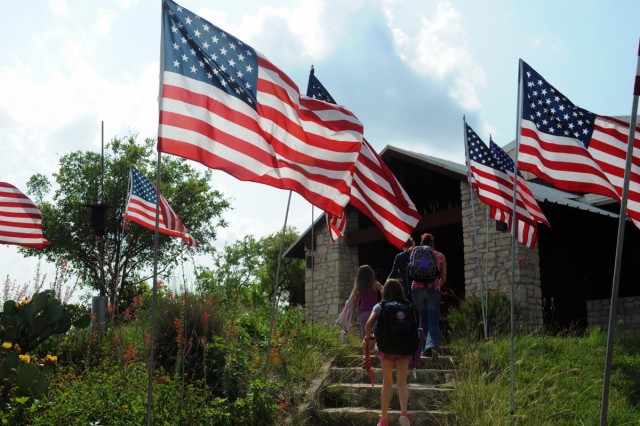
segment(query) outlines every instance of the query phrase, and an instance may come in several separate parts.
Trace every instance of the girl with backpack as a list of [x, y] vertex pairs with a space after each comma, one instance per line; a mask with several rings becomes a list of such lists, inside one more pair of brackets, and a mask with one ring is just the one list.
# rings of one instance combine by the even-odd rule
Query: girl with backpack
[[358, 270], [355, 280], [352, 292], [354, 306], [359, 304], [359, 319], [361, 330], [361, 337], [365, 337], [365, 326], [368, 319], [374, 306], [378, 301], [378, 292], [382, 292], [383, 287], [376, 278], [374, 270], [368, 265], [361, 265]]
[[[402, 284], [397, 279], [388, 279], [384, 285], [382, 295], [382, 301], [375, 305], [366, 324], [366, 334], [363, 345], [370, 345], [373, 340], [377, 340], [378, 353], [383, 373], [383, 381], [381, 393], [381, 416], [378, 426], [389, 426], [388, 412], [393, 390], [393, 367], [395, 362], [397, 377], [397, 387], [401, 411], [399, 421], [400, 426], [409, 426], [410, 422], [407, 412], [409, 393], [407, 382], [409, 363], [418, 346], [417, 322], [412, 306], [407, 299]], [[375, 324], [375, 337], [373, 334]]]

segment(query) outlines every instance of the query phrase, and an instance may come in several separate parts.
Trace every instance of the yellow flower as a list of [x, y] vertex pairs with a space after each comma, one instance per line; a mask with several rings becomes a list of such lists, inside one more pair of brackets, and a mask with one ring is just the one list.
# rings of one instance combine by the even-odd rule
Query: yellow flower
[[30, 300], [28, 299], [24, 299], [22, 302], [23, 305], [26, 305], [30, 303]]
[[126, 404], [122, 404], [121, 408], [122, 410], [126, 410], [128, 407], [128, 405]]
[[49, 355], [48, 353], [45, 358], [45, 362], [49, 362], [55, 364], [57, 363], [57, 356]]
[[6, 349], [11, 349], [13, 346], [14, 345], [10, 342], [4, 342], [2, 345], [3, 348]]
[[19, 357], [20, 361], [21, 361], [28, 364], [29, 362], [30, 364], [30, 355], [26, 354], [24, 355], [19, 355]]

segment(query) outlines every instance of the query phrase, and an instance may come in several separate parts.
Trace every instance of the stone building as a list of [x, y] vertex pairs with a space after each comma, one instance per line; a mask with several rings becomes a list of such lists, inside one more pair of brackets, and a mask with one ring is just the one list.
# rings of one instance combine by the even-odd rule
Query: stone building
[[[604, 204], [598, 207], [584, 197], [531, 182], [530, 187], [552, 227], [539, 226], [538, 243], [534, 249], [529, 249], [513, 239], [504, 225], [488, 219], [488, 207], [469, 189], [465, 165], [393, 147], [386, 147], [380, 155], [410, 196], [422, 216], [412, 235], [416, 241], [421, 233], [429, 231], [435, 236], [435, 247], [447, 256], [449, 282], [443, 296], [443, 312], [453, 309], [468, 295], [480, 295], [485, 285], [488, 291], [511, 294], [512, 284], [521, 309], [520, 322], [529, 329], [551, 328], [555, 329], [582, 328], [591, 325], [607, 326], [618, 228], [618, 203]], [[310, 321], [335, 321], [349, 296], [358, 266], [364, 264], [372, 265], [381, 283], [386, 279], [398, 249], [388, 243], [381, 231], [365, 215], [348, 205], [346, 236], [331, 243], [324, 216], [319, 217], [286, 252], [284, 256], [306, 258], [305, 303]], [[640, 233], [630, 222], [626, 228], [619, 296], [619, 323], [625, 327], [640, 323], [640, 264], [636, 260], [640, 254]]]

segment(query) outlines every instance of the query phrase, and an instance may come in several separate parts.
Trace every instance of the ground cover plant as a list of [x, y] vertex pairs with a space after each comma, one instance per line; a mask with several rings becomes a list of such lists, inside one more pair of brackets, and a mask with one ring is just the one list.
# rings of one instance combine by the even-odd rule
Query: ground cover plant
[[[310, 382], [315, 378], [323, 362], [346, 350], [338, 341], [337, 326], [307, 323], [303, 307], [280, 305], [273, 318], [268, 298], [256, 298], [255, 289], [227, 289], [207, 283], [207, 292], [176, 291], [160, 287], [157, 298], [153, 385], [153, 425], [256, 425], [282, 424], [303, 398]], [[117, 310], [121, 312], [104, 331], [95, 326], [87, 329], [73, 328], [64, 335], [49, 338], [31, 353], [33, 359], [41, 353], [55, 354], [56, 363], [48, 391], [38, 395], [25, 393], [7, 398], [0, 417], [4, 424], [21, 425], [121, 425], [146, 424], [148, 389], [151, 291], [147, 288], [128, 305]]]
[[[465, 337], [458, 334], [451, 342], [457, 361], [458, 378], [451, 401], [445, 409], [456, 414], [455, 425], [599, 425], [602, 397], [607, 334], [598, 328], [593, 328], [586, 333], [558, 335], [528, 334], [517, 330], [514, 342], [514, 415], [511, 417], [511, 368], [510, 364], [511, 344], [510, 334], [503, 328], [501, 333], [494, 333], [486, 343], [477, 326], [477, 311], [471, 308], [470, 325], [464, 325], [462, 319], [458, 318], [458, 329], [465, 329], [473, 331]], [[640, 423], [640, 333], [623, 334], [617, 333], [615, 341], [607, 417], [609, 425], [636, 425]]]

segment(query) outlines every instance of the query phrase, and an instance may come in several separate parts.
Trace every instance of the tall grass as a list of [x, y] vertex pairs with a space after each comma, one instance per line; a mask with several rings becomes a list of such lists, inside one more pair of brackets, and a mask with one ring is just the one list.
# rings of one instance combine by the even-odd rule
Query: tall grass
[[[522, 335], [514, 339], [514, 423], [518, 425], [598, 425], [600, 417], [606, 346], [606, 334], [596, 328], [584, 336], [564, 336]], [[470, 343], [467, 339], [452, 342], [459, 364], [459, 378], [447, 410], [456, 413], [455, 425], [511, 425], [511, 369], [510, 364], [511, 342], [509, 336], [489, 341], [488, 350], [484, 342]], [[608, 425], [640, 425], [640, 334], [619, 335], [615, 344], [609, 398]]]

